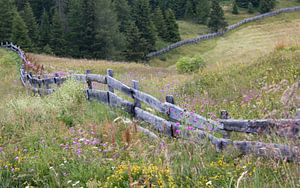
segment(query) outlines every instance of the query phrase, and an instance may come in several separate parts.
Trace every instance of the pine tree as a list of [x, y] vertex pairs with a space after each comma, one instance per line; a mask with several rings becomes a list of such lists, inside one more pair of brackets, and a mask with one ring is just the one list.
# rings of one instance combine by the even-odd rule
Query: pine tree
[[42, 17], [41, 23], [40, 26], [40, 47], [41, 49], [48, 44], [49, 44], [50, 40], [50, 23], [48, 13], [44, 10]]
[[143, 37], [142, 39], [142, 34], [141, 34], [136, 26], [132, 21], [127, 28], [125, 32], [126, 40], [127, 44], [125, 52], [127, 60], [132, 61], [138, 61], [142, 59], [146, 54], [145, 52], [147, 51], [148, 46], [146, 41]]
[[82, 22], [83, 29], [82, 34], [83, 32], [82, 41], [83, 43], [81, 44], [82, 48], [81, 52], [84, 58], [90, 58], [93, 56], [94, 50], [94, 44], [96, 37], [96, 1], [94, 0], [83, 0], [82, 7], [83, 20], [82, 18], [83, 24]]
[[155, 49], [156, 39], [155, 27], [151, 19], [151, 12], [148, 0], [136, 0], [134, 4], [133, 13], [133, 17], [135, 21], [135, 23], [141, 33], [142, 37], [143, 38], [144, 38], [148, 46], [145, 53], [152, 51]]
[[159, 37], [163, 39], [163, 38], [167, 38], [168, 33], [167, 31], [165, 19], [163, 14], [160, 8], [161, 7], [157, 7], [153, 15], [153, 19], [152, 19], [156, 29], [156, 31]]
[[15, 11], [13, 19], [12, 28], [12, 42], [20, 46], [24, 49], [26, 49], [26, 50], [31, 48], [31, 42], [29, 37], [28, 36], [28, 30], [25, 24], [25, 23], [18, 12], [16, 11]]
[[264, 13], [269, 12], [274, 8], [275, 4], [274, 0], [260, 0], [259, 9], [260, 13]]
[[225, 29], [228, 24], [227, 23], [225, 20], [224, 13], [221, 6], [219, 5], [219, 1], [217, 0], [213, 0], [212, 2], [212, 6], [210, 14], [210, 18], [209, 20], [208, 27], [212, 30], [210, 31], [216, 32], [220, 30], [221, 29]]
[[239, 11], [236, 1], [234, 1], [233, 4], [232, 14], [239, 14]]
[[117, 19], [119, 23], [119, 28], [120, 32], [124, 33], [128, 26], [132, 20], [130, 9], [129, 4], [128, 6], [127, 0], [114, 0], [114, 9], [117, 15]]
[[183, 16], [187, 19], [191, 19], [194, 18], [195, 13], [194, 15], [194, 9], [192, 0], [187, 0], [185, 10], [185, 16]]
[[35, 51], [39, 43], [39, 39], [38, 26], [35, 18], [33, 14], [32, 7], [31, 9], [30, 3], [26, 2], [24, 6], [24, 10], [22, 14], [22, 17], [28, 29], [29, 36], [31, 40], [33, 49], [33, 51]]
[[178, 25], [177, 25], [175, 16], [172, 10], [170, 9], [168, 9], [165, 14], [165, 21], [167, 28], [167, 35], [166, 40], [169, 42], [176, 42], [180, 40], [180, 37]]
[[253, 11], [255, 11], [252, 3], [250, 2], [249, 1], [248, 8], [248, 13], [250, 13], [251, 14], [255, 12]]
[[66, 52], [71, 56], [74, 57], [81, 57], [81, 47], [80, 47], [83, 42], [82, 39], [82, 33], [83, 29], [82, 20], [83, 16], [82, 11], [82, 5], [81, 0], [70, 0], [68, 10], [69, 8], [69, 11], [67, 15], [67, 19], [68, 27], [69, 30], [67, 34], [67, 45], [68, 47]]
[[96, 12], [96, 36], [93, 48], [97, 51], [94, 52], [94, 57], [99, 58], [112, 60], [110, 59], [117, 59], [119, 60], [123, 58], [121, 54], [124, 50], [125, 46], [125, 40], [123, 35], [119, 31], [119, 25], [117, 19], [117, 14], [113, 10], [113, 6], [111, 1], [103, 0], [97, 0], [95, 12]]
[[203, 24], [207, 24], [207, 22], [210, 12], [210, 4], [208, 0], [199, 0], [196, 6], [196, 21], [199, 23]]
[[58, 10], [56, 10], [52, 18], [51, 31], [50, 45], [54, 54], [60, 56], [66, 55], [65, 54], [65, 43], [66, 45], [65, 39], [63, 25], [61, 18], [60, 18]]
[[10, 41], [12, 32], [11, 33], [12, 27], [12, 22], [14, 15], [14, 9], [12, 1], [10, 0], [4, 1], [6, 0], [0, 0], [0, 41]]

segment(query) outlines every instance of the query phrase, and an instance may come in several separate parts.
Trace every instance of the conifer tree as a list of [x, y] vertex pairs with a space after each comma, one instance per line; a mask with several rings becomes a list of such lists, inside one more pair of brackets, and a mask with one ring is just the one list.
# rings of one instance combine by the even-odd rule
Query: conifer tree
[[96, 1], [94, 0], [83, 0], [82, 7], [82, 15], [83, 13], [82, 26], [83, 29], [82, 34], [83, 32], [82, 41], [83, 43], [81, 44], [82, 48], [81, 52], [84, 58], [90, 58], [93, 56], [94, 50], [94, 44], [96, 36]]
[[35, 51], [39, 43], [39, 39], [38, 26], [35, 18], [31, 7], [29, 2], [26, 2], [24, 6], [24, 11], [23, 9], [22, 17], [28, 29], [29, 36], [31, 40], [33, 49], [33, 51]]
[[167, 38], [168, 33], [167, 32], [166, 24], [164, 16], [160, 8], [161, 7], [157, 7], [155, 10], [155, 11], [153, 15], [153, 19], [152, 19], [156, 29], [156, 31], [159, 37], [163, 39], [163, 38]]
[[165, 21], [167, 28], [167, 35], [166, 40], [169, 42], [176, 42], [180, 40], [180, 37], [179, 30], [178, 26], [176, 22], [175, 16], [172, 10], [170, 9], [168, 9], [165, 14]]
[[52, 49], [52, 52], [56, 55], [61, 56], [65, 55], [65, 39], [63, 25], [61, 18], [60, 18], [58, 10], [55, 10], [54, 14], [52, 18], [51, 31], [50, 45]]
[[67, 34], [67, 44], [68, 48], [66, 52], [71, 56], [74, 57], [81, 57], [81, 53], [82, 35], [83, 27], [82, 20], [83, 16], [82, 11], [82, 5], [81, 0], [70, 0], [69, 5], [69, 10], [67, 15], [67, 19], [68, 27], [69, 30]]
[[119, 28], [120, 32], [124, 33], [127, 28], [127, 27], [131, 27], [129, 25], [132, 20], [131, 14], [130, 7], [127, 2], [127, 0], [114, 0], [114, 9], [117, 15], [117, 19], [119, 23]]
[[9, 41], [11, 40], [11, 36], [12, 32], [11, 33], [12, 27], [12, 22], [14, 15], [14, 9], [13, 4], [11, 0], [3, 1], [5, 0], [0, 0], [0, 41], [4, 42]]
[[252, 14], [253, 12], [254, 14], [254, 8], [252, 3], [250, 2], [249, 1], [248, 8], [248, 13]]
[[148, 0], [136, 0], [134, 3], [133, 16], [136, 25], [141, 33], [142, 37], [143, 38], [144, 38], [147, 44], [146, 52], [145, 53], [152, 51], [155, 49], [156, 39], [155, 27], [151, 19], [151, 12]]
[[211, 31], [216, 32], [220, 30], [221, 29], [225, 29], [228, 24], [227, 23], [225, 20], [224, 13], [221, 6], [220, 5], [218, 0], [213, 0], [212, 3], [212, 4], [208, 26], [211, 30]]
[[48, 44], [49, 45], [51, 35], [50, 37], [50, 23], [48, 13], [44, 10], [42, 17], [41, 23], [40, 26], [40, 47], [43, 48]]
[[147, 49], [148, 46], [146, 41], [142, 36], [135, 24], [132, 21], [129, 25], [129, 27], [127, 27], [125, 32], [126, 40], [127, 44], [125, 52], [127, 60], [132, 61], [136, 61], [140, 60], [146, 55]]
[[196, 6], [196, 21], [199, 23], [203, 24], [207, 24], [207, 22], [210, 12], [210, 4], [208, 0], [199, 0]]
[[28, 30], [25, 24], [25, 23], [18, 12], [16, 11], [15, 11], [13, 19], [12, 28], [12, 42], [20, 46], [24, 49], [28, 49], [27, 50], [31, 48], [31, 42], [29, 37], [28, 36]]
[[185, 13], [184, 17], [187, 19], [192, 19], [194, 16], [194, 9], [192, 0], [187, 0], [186, 2]]
[[260, 0], [259, 9], [260, 13], [264, 13], [269, 12], [274, 8], [275, 4], [274, 0]]
[[232, 13], [235, 14], [239, 14], [239, 10], [236, 2], [235, 0], [233, 3]]
[[95, 24], [96, 30], [96, 35], [94, 44], [93, 48], [97, 51], [94, 52], [94, 57], [105, 59], [122, 59], [121, 54], [124, 51], [125, 43], [124, 35], [119, 32], [119, 25], [117, 19], [117, 15], [115, 11], [113, 10], [113, 6], [111, 1], [103, 0], [97, 0], [95, 12], [96, 12], [96, 26]]

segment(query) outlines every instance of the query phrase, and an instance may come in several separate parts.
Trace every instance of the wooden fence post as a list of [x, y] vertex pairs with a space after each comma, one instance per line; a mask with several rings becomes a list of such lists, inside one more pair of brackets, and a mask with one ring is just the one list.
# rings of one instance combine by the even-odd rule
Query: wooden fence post
[[[91, 81], [87, 79], [88, 89], [93, 89], [93, 87], [92, 87], [92, 82]], [[86, 70], [86, 76], [89, 74], [91, 74], [91, 70]], [[88, 78], [86, 77], [86, 78]]]
[[[111, 69], [107, 69], [107, 76], [113, 77], [113, 70]], [[109, 83], [107, 83], [108, 85], [108, 88], [110, 92], [114, 93], [114, 89], [109, 85]]]
[[175, 101], [173, 96], [172, 95], [168, 95], [167, 97], [166, 95], [166, 102], [171, 103], [169, 104], [174, 104], [175, 106]]
[[[220, 119], [229, 119], [229, 112], [228, 114], [227, 110], [221, 110], [220, 115]], [[230, 136], [230, 132], [223, 130], [221, 130], [221, 132], [223, 136], [223, 138], [228, 139]]]
[[[141, 107], [141, 101], [135, 98], [134, 99], [134, 107], [142, 108]], [[138, 90], [139, 90], [139, 82], [135, 80], [132, 80], [133, 85], [133, 89]]]
[[56, 83], [59, 88], [61, 84], [60, 82], [59, 75], [58, 73], [55, 73], [55, 77], [54, 80], [55, 78], [55, 83]]
[[296, 109], [296, 118], [294, 119], [300, 119], [300, 108]]
[[37, 82], [38, 86], [38, 93], [41, 97], [42, 95], [42, 90], [41, 92], [42, 87], [41, 78], [40, 76], [36, 77], [38, 78], [38, 84]]
[[[175, 101], [173, 96], [171, 95], [167, 95], [166, 98], [166, 102], [170, 103], [171, 104], [175, 105]], [[171, 136], [175, 138], [176, 138], [176, 127], [173, 126], [173, 124], [171, 124]], [[170, 113], [171, 112], [167, 112], [168, 116]]]

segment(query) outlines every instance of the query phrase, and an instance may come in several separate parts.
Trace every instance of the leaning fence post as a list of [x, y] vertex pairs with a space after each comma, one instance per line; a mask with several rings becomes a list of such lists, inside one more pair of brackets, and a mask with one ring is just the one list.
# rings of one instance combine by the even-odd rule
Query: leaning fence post
[[[113, 70], [111, 69], [107, 69], [107, 76], [112, 77], [113, 77]], [[108, 88], [110, 92], [114, 93], [114, 89], [109, 85], [109, 81], [107, 84], [108, 84]]]
[[[229, 119], [229, 112], [228, 114], [227, 110], [221, 110], [220, 115], [220, 119]], [[230, 137], [230, 133], [228, 131], [222, 130], [221, 131], [221, 132], [223, 136], [223, 138], [229, 139], [228, 138]]]
[[92, 82], [89, 80], [87, 78], [89, 77], [87, 75], [90, 74], [91, 74], [91, 70], [86, 70], [86, 75], [87, 82], [88, 86], [88, 89], [92, 89]]
[[38, 84], [37, 82], [38, 86], [38, 93], [41, 97], [42, 95], [41, 91], [42, 87], [41, 78], [39, 75], [37, 78], [38, 80]]
[[[141, 101], [136, 98], [134, 98], [134, 107], [142, 108], [141, 107]], [[133, 89], [138, 90], [139, 90], [139, 82], [135, 80], [132, 80], [133, 85]]]

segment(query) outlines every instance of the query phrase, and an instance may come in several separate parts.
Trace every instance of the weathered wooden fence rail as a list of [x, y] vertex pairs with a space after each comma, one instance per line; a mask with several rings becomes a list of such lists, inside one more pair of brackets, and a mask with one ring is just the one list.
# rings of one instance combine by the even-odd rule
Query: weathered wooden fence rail
[[[215, 146], [218, 151], [222, 150], [230, 146], [242, 153], [247, 154], [251, 153], [260, 156], [269, 157], [279, 159], [284, 159], [300, 163], [300, 146], [293, 146], [281, 144], [266, 143], [251, 141], [235, 141], [223, 138], [218, 138], [212, 134], [215, 132], [233, 131], [238, 132], [260, 134], [276, 133], [280, 136], [289, 137], [295, 139], [300, 139], [300, 124], [299, 111], [296, 119], [269, 120], [239, 120], [227, 119], [228, 113], [222, 112], [222, 119], [219, 121], [208, 119], [198, 114], [193, 113], [179, 107], [174, 104], [174, 99], [171, 95], [166, 97], [166, 102], [162, 102], [154, 97], [146, 93], [139, 90], [138, 82], [133, 80], [132, 87], [130, 87], [113, 77], [113, 71], [109, 69], [106, 75], [91, 74], [91, 71], [86, 71], [86, 74], [71, 74], [67, 76], [61, 76], [57, 74], [51, 77], [48, 75], [36, 76], [30, 73], [25, 70], [25, 65], [29, 63], [23, 51], [18, 47], [10, 43], [1, 43], [1, 47], [7, 48], [18, 53], [23, 62], [20, 71], [20, 77], [23, 85], [31, 89], [35, 94], [44, 95], [51, 94], [55, 90], [53, 86], [58, 87], [68, 79], [73, 79], [87, 84], [86, 94], [87, 100], [95, 100], [109, 105], [113, 107], [119, 107], [132, 114], [136, 118], [147, 122], [153, 126], [153, 128], [160, 132], [173, 137], [181, 137], [198, 140], [199, 141], [205, 138], [209, 140]], [[109, 91], [98, 90], [93, 87], [94, 82], [107, 85]], [[115, 90], [117, 90], [133, 99], [133, 103], [116, 95]], [[194, 127], [191, 131], [183, 130], [178, 126], [178, 122]], [[157, 114], [151, 113], [143, 109], [141, 103], [145, 104], [156, 110]], [[168, 120], [158, 116], [159, 112], [168, 117]], [[143, 130], [144, 133], [150, 134], [148, 130]]]
[[159, 56], [172, 50], [185, 45], [194, 44], [207, 40], [215, 38], [223, 35], [228, 32], [237, 28], [247, 23], [252, 22], [259, 20], [261, 20], [265, 18], [277, 15], [283, 13], [287, 13], [291, 12], [300, 11], [300, 6], [295, 6], [297, 7], [292, 7], [279, 9], [271, 12], [262, 14], [249, 18], [244, 19], [235, 24], [228, 26], [225, 30], [217, 32], [207, 34], [198, 36], [195, 38], [188, 39], [184, 40], [171, 44], [166, 47], [154, 52], [149, 53], [146, 57], [151, 58]]

